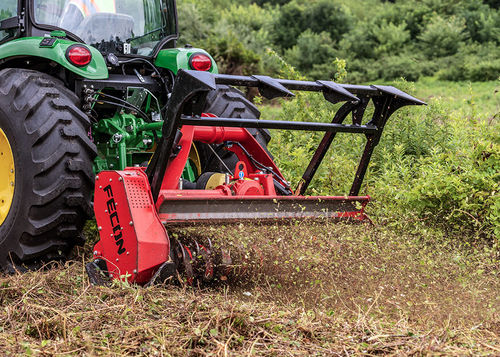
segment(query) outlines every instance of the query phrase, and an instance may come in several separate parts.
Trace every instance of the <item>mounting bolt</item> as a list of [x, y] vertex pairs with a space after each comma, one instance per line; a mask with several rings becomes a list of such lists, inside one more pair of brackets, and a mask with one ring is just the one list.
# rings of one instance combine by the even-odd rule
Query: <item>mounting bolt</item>
[[131, 226], [135, 225], [134, 224], [133, 221], [130, 221], [129, 224]]
[[99, 252], [95, 251], [92, 253], [96, 256], [98, 253]]
[[126, 254], [127, 255], [129, 255], [131, 253], [127, 251]]
[[112, 179], [110, 177], [109, 182], [112, 182]]
[[133, 272], [135, 274], [137, 274], [137, 269], [134, 269]]
[[102, 229], [102, 227], [100, 225], [98, 228], [98, 231], [101, 231]]
[[120, 182], [124, 180], [122, 179], [124, 178], [120, 177], [118, 179]]
[[122, 141], [123, 137], [123, 135], [118, 133], [117, 133], [112, 136], [112, 139], [114, 143], [118, 143]]
[[102, 189], [102, 186], [99, 186], [99, 189]]
[[14, 170], [12, 169], [9, 171], [12, 173], [14, 173]]
[[97, 176], [96, 175], [95, 180], [99, 180], [99, 176]]
[[119, 260], [120, 259], [116, 258], [116, 262], [119, 262]]
[[108, 210], [106, 208], [105, 213], [108, 213]]

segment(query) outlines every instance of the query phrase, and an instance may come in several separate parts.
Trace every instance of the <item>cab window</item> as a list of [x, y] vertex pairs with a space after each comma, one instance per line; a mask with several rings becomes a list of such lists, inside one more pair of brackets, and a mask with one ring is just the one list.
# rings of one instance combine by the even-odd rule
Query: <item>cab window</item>
[[[4, 20], [17, 15], [17, 0], [1, 0], [0, 3], [0, 21]], [[0, 41], [12, 36], [16, 33], [16, 29], [11, 29], [13, 30], [0, 30]]]

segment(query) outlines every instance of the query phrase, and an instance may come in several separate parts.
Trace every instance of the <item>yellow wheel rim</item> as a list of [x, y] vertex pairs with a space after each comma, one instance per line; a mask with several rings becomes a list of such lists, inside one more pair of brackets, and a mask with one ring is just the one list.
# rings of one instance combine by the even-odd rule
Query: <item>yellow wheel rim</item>
[[6, 218], [10, 210], [12, 203], [14, 194], [15, 182], [15, 171], [13, 153], [9, 142], [3, 130], [0, 127], [0, 225], [2, 225]]
[[198, 151], [194, 143], [193, 142], [189, 155], [189, 160], [191, 160], [195, 167], [197, 171], [197, 176], [200, 176], [202, 172], [201, 162]]

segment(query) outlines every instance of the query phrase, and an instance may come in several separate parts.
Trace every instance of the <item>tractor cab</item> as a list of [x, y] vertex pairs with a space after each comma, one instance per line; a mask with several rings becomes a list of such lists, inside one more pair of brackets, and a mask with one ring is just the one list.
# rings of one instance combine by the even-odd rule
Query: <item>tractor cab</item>
[[177, 36], [177, 18], [175, 0], [146, 0], [142, 1], [116, 0], [30, 0], [23, 1], [13, 0], [3, 0], [0, 6], [0, 18], [2, 22], [0, 34], [0, 40], [4, 41], [19, 37], [49, 36], [52, 31], [57, 30], [64, 31], [66, 37], [71, 40], [93, 46], [103, 54], [150, 56], [156, 53], [169, 42], [173, 43]]

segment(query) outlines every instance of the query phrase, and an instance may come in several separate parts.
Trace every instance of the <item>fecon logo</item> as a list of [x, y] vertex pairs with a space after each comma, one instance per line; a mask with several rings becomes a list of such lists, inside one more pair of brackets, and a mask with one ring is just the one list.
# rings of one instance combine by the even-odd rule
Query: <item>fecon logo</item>
[[126, 252], [126, 248], [123, 248], [124, 241], [123, 239], [122, 228], [120, 225], [118, 214], [116, 208], [116, 204], [114, 199], [112, 190], [111, 185], [109, 185], [103, 189], [107, 194], [108, 198], [111, 198], [107, 202], [107, 211], [109, 216], [111, 227], [113, 227], [113, 236], [115, 240], [115, 243], [118, 247], [118, 254], [120, 255]]

